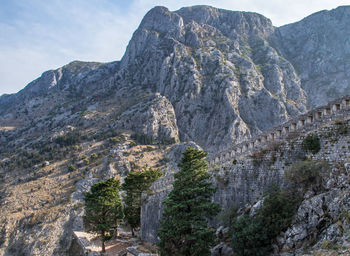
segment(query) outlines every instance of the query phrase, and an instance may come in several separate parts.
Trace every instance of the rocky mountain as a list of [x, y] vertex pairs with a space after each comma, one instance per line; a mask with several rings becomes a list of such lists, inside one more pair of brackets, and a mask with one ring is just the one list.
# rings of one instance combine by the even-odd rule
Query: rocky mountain
[[[128, 98], [144, 92], [150, 94], [159, 93], [165, 97], [174, 109], [181, 141], [193, 140], [210, 151], [230, 145], [274, 126], [313, 107], [325, 104], [330, 100], [349, 93], [349, 64], [347, 60], [350, 50], [348, 37], [349, 7], [340, 7], [331, 11], [323, 11], [312, 15], [299, 22], [277, 28], [273, 26], [270, 20], [256, 13], [234, 12], [206, 6], [193, 6], [170, 12], [166, 7], [156, 7], [149, 11], [134, 34], [121, 61], [107, 64], [74, 62], [54, 71], [48, 71], [15, 95], [3, 95], [0, 101], [3, 123], [23, 122], [24, 116], [16, 116], [15, 111], [26, 111], [28, 102], [33, 103], [33, 98], [37, 97], [36, 106], [40, 107], [50, 101], [50, 106], [45, 107], [46, 113], [59, 106], [51, 101], [57, 101], [61, 104], [85, 106], [93, 102], [100, 102], [105, 95]], [[27, 120], [37, 120], [37, 110], [34, 115], [28, 115]], [[135, 99], [134, 104], [140, 103]]]
[[[69, 232], [79, 225], [73, 219], [79, 215], [79, 201], [70, 201], [70, 195], [78, 188], [75, 184], [83, 180], [88, 184], [98, 177], [102, 178], [112, 175], [123, 175], [132, 169], [145, 165], [163, 167], [168, 160], [166, 154], [171, 144], [192, 141], [211, 153], [224, 149], [277, 125], [308, 110], [350, 93], [350, 6], [339, 7], [333, 10], [318, 12], [298, 22], [275, 28], [269, 19], [257, 13], [228, 11], [207, 6], [185, 7], [173, 12], [164, 7], [155, 7], [146, 14], [139, 27], [134, 33], [122, 60], [110, 63], [102, 63], [74, 61], [56, 70], [47, 71], [16, 94], [0, 96], [0, 169], [1, 221], [0, 254], [13, 255], [39, 255], [43, 248], [52, 248], [47, 254], [64, 255], [64, 249], [69, 243]], [[59, 236], [47, 238], [47, 244], [37, 240], [51, 232], [46, 230], [48, 222]], [[32, 197], [30, 191], [50, 195], [46, 198]], [[57, 212], [57, 216], [49, 217], [45, 212]], [[159, 144], [149, 148], [137, 144]], [[25, 246], [18, 246], [23, 239], [27, 241]], [[62, 183], [63, 189], [55, 186]]]
[[336, 98], [340, 96], [349, 94], [350, 46], [350, 32], [347, 28], [350, 24], [350, 6], [342, 6], [330, 11], [322, 11], [309, 16], [299, 22], [283, 26], [276, 30], [276, 36], [279, 42], [281, 52], [292, 64], [296, 71], [301, 81], [301, 86], [307, 93], [308, 104], [309, 108], [326, 104], [330, 98]]

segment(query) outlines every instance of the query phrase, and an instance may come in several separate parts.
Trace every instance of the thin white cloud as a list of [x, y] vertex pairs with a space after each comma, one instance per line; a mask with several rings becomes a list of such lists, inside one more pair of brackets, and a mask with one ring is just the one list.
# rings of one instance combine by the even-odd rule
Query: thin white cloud
[[121, 0], [52, 0], [48, 1], [36, 0], [16, 0], [18, 17], [3, 23], [0, 18], [0, 45], [0, 93], [12, 93], [19, 90], [46, 70], [56, 68], [77, 59], [88, 61], [100, 61], [104, 62], [118, 60], [122, 57], [128, 42], [143, 17], [148, 10], [157, 5], [165, 6], [172, 10], [176, 10], [184, 6], [201, 5], [205, 4], [224, 9], [244, 11], [252, 11], [260, 13], [271, 19], [274, 25], [278, 26], [297, 21], [314, 12], [325, 9], [331, 9], [341, 5], [349, 4], [347, 0], [264, 0], [172, 0], [130, 0], [127, 4]]
[[[32, 0], [19, 2], [18, 8], [23, 13], [20, 20], [16, 20], [6, 23], [0, 24], [0, 34], [5, 36], [0, 38], [0, 93], [14, 93], [36, 78], [43, 72], [49, 69], [54, 69], [76, 59], [88, 61], [99, 61], [106, 62], [120, 59], [124, 52], [132, 32], [138, 26], [132, 13], [123, 13], [117, 8], [113, 6], [100, 8], [99, 4], [104, 1], [88, 5], [86, 1], [79, 0], [75, 1], [63, 1], [55, 0], [48, 2]], [[46, 19], [37, 17], [39, 11]], [[38, 13], [32, 12], [33, 9], [38, 9]]]

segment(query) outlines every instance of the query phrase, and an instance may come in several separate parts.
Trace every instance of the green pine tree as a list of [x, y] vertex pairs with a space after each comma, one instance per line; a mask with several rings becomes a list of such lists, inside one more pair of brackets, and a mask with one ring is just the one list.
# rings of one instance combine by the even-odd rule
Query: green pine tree
[[93, 185], [88, 193], [85, 194], [85, 221], [89, 224], [91, 231], [99, 233], [102, 243], [102, 252], [105, 252], [105, 242], [107, 241], [107, 237], [117, 230], [118, 222], [124, 218], [122, 202], [119, 194], [120, 182], [116, 178], [112, 178], [105, 181], [101, 181]]
[[207, 171], [208, 165], [204, 159], [207, 155], [205, 152], [189, 147], [183, 155], [182, 163], [178, 166], [181, 168], [179, 172], [175, 174], [174, 186], [168, 197], [164, 202], [165, 206], [158, 233], [160, 240], [159, 244], [161, 255], [201, 256], [210, 255], [210, 247], [214, 244], [215, 234], [215, 230], [208, 228], [208, 219], [218, 214], [219, 210], [219, 205], [210, 201], [215, 191], [209, 180], [210, 176]]
[[132, 231], [132, 235], [134, 236], [134, 232], [135, 228], [139, 227], [140, 225], [141, 203], [142, 205], [141, 196], [143, 191], [147, 191], [152, 183], [156, 180], [162, 176], [161, 171], [157, 169], [156, 170], [151, 168], [146, 168], [141, 171], [134, 171], [129, 173], [125, 179], [124, 183], [121, 188], [127, 193], [124, 199], [125, 205], [125, 216], [127, 221], [130, 226]]

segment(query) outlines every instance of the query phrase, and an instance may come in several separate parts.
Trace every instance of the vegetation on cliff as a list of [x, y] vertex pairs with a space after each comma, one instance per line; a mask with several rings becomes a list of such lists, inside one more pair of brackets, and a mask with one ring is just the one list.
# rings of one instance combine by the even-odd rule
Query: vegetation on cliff
[[296, 187], [300, 189], [304, 192], [309, 189], [313, 189], [315, 191], [322, 191], [325, 185], [326, 177], [328, 177], [330, 170], [329, 164], [325, 161], [307, 160], [299, 161], [294, 163], [289, 169], [285, 171], [285, 175], [287, 180]]
[[127, 193], [124, 199], [125, 205], [125, 216], [126, 220], [130, 226], [132, 231], [132, 235], [134, 236], [134, 229], [140, 226], [140, 220], [142, 200], [141, 196], [143, 191], [147, 191], [152, 183], [156, 180], [162, 176], [160, 169], [145, 168], [144, 170], [140, 171], [133, 171], [128, 174], [121, 188]]
[[321, 149], [319, 137], [317, 135], [313, 134], [310, 135], [309, 135], [303, 140], [302, 144], [302, 148], [305, 150], [309, 151], [314, 154], [318, 153], [320, 150]]
[[233, 236], [232, 239], [232, 246], [237, 255], [242, 256], [260, 256], [268, 255], [272, 248], [272, 242], [280, 232], [285, 230], [290, 224], [300, 202], [300, 198], [291, 191], [284, 191], [276, 187], [272, 187], [267, 193], [262, 204], [261, 208], [257, 210], [256, 214], [253, 216], [247, 214], [238, 218], [233, 222], [232, 229]]
[[158, 233], [160, 240], [159, 244], [161, 255], [187, 255], [196, 256], [210, 255], [210, 248], [214, 243], [214, 238], [215, 230], [208, 227], [208, 218], [216, 215], [219, 211], [219, 205], [210, 200], [215, 190], [209, 180], [210, 176], [207, 171], [208, 166], [205, 160], [206, 153], [202, 151], [189, 147], [183, 154], [182, 163], [178, 166], [182, 169], [175, 175], [174, 188], [169, 194], [168, 198], [164, 201], [165, 209], [161, 221], [161, 226]]

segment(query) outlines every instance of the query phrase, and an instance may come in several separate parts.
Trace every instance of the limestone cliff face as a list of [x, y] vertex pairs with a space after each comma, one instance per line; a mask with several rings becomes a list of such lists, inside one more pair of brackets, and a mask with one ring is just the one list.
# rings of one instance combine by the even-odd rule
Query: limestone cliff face
[[36, 97], [48, 100], [47, 96], [51, 95], [57, 97], [61, 97], [64, 93], [73, 95], [76, 94], [84, 95], [91, 94], [91, 90], [102, 90], [102, 85], [105, 85], [104, 80], [109, 76], [111, 72], [116, 72], [119, 66], [119, 62], [114, 62], [105, 64], [93, 62], [88, 62], [75, 61], [55, 70], [50, 70], [45, 72], [38, 78], [30, 83], [23, 89], [16, 94], [8, 95], [4, 95], [0, 97], [0, 114], [5, 114], [10, 112], [20, 104], [26, 103]]
[[275, 30], [270, 21], [266, 18], [258, 14], [226, 11], [206, 6], [196, 6], [172, 12], [163, 7], [157, 7], [153, 9], [146, 15], [137, 31], [133, 35], [121, 64], [122, 69], [121, 74], [122, 79], [130, 80], [145, 87], [149, 87], [167, 97], [174, 106], [181, 140], [191, 140], [195, 141], [208, 150], [225, 147], [233, 142], [237, 142], [256, 133], [264, 130], [305, 110], [306, 102], [305, 94], [300, 85], [300, 81], [292, 65], [277, 53], [275, 49], [269, 46], [267, 39]]
[[129, 109], [123, 113], [120, 117], [120, 121], [116, 125], [116, 129], [124, 129], [131, 130], [139, 134], [143, 134], [159, 142], [174, 143], [179, 141], [178, 128], [176, 122], [176, 118], [173, 107], [166, 97], [156, 94], [157, 95], [148, 96], [142, 101]]
[[350, 32], [348, 28], [350, 25], [350, 6], [342, 6], [330, 11], [322, 11], [309, 16], [299, 22], [283, 26], [276, 29], [275, 34], [283, 56], [291, 62], [299, 76], [301, 81], [301, 85], [308, 95], [307, 100], [309, 108], [325, 104], [331, 99], [335, 99], [339, 97], [350, 93]]

